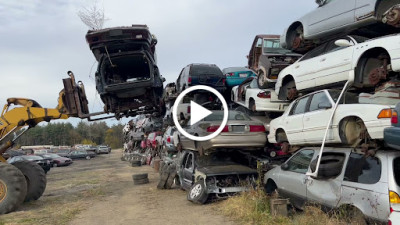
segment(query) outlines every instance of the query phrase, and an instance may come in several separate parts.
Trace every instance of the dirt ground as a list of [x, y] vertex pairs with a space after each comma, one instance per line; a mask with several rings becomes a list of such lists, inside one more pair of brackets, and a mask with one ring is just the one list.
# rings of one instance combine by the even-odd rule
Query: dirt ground
[[[150, 166], [132, 167], [126, 162], [120, 161], [121, 150], [114, 150], [110, 155], [102, 155], [90, 160], [75, 160], [72, 166], [52, 168], [47, 176], [48, 181], [45, 193], [39, 200], [25, 204], [16, 212], [0, 216], [0, 224], [88, 224], [199, 224], [236, 224], [228, 218], [221, 215], [217, 208], [219, 204], [196, 205], [186, 200], [186, 192], [177, 188], [169, 190], [158, 190], [156, 186], [158, 181], [158, 174]], [[136, 173], [148, 173], [150, 183], [143, 185], [133, 185], [132, 175]]]

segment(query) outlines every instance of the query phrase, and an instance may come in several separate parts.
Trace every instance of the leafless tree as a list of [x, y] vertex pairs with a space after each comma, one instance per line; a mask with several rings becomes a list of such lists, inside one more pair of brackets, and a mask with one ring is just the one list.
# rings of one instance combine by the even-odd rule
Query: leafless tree
[[90, 7], [85, 7], [84, 6], [82, 10], [79, 10], [77, 14], [83, 23], [93, 30], [98, 30], [103, 28], [104, 23], [107, 19], [105, 18], [104, 9], [105, 8], [102, 8], [98, 7], [98, 1], [95, 1], [93, 5]]

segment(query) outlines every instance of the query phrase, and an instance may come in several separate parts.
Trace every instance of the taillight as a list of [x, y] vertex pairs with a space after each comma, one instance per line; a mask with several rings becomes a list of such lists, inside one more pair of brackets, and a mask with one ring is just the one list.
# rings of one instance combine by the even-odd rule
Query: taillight
[[379, 113], [377, 118], [379, 119], [386, 118], [392, 118], [392, 109], [384, 109], [379, 112], [381, 113]]
[[226, 76], [234, 76], [234, 73], [228, 73], [226, 74], [224, 75]]
[[389, 219], [388, 221], [388, 225], [392, 225], [392, 223]]
[[190, 113], [191, 111], [191, 107], [189, 105], [187, 108], [187, 113]]
[[190, 84], [192, 80], [192, 78], [190, 76], [188, 79], [188, 83]]
[[393, 111], [392, 114], [391, 123], [393, 124], [397, 124], [398, 122], [398, 115], [397, 111]]
[[389, 199], [390, 203], [394, 204], [398, 204], [400, 203], [400, 199], [399, 195], [395, 192], [393, 191], [389, 191]]
[[257, 95], [257, 97], [262, 98], [271, 98], [271, 93], [269, 92], [259, 92]]
[[[213, 132], [217, 131], [220, 126], [211, 126], [207, 128], [207, 132]], [[228, 126], [225, 126], [221, 132], [229, 132], [229, 130]]]
[[223, 86], [224, 84], [225, 86], [226, 80], [227, 79], [222, 79]]
[[169, 143], [171, 142], [171, 138], [169, 136], [167, 139], [168, 144]]
[[262, 125], [250, 125], [250, 132], [266, 132], [265, 127]]

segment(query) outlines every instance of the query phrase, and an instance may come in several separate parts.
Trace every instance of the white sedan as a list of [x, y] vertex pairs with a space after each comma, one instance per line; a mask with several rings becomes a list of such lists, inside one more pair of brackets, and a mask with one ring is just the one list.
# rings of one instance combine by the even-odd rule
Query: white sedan
[[[290, 105], [281, 117], [275, 119], [270, 122], [270, 132], [268, 137], [269, 143], [283, 143], [287, 142], [292, 145], [321, 144], [324, 136], [327, 125], [333, 110], [333, 107], [340, 93], [340, 90], [324, 90], [315, 92], [300, 98], [290, 104]], [[345, 93], [336, 111], [330, 128], [328, 132], [326, 143], [341, 143], [352, 146], [359, 144], [361, 139], [383, 140], [383, 129], [391, 126], [392, 107], [395, 107], [390, 105], [368, 104], [359, 104], [357, 95], [350, 93]]]
[[353, 88], [361, 89], [372, 88], [376, 87], [398, 75], [400, 71], [400, 34], [397, 34], [369, 40], [367, 38], [356, 36], [347, 36], [343, 38], [324, 43], [304, 55], [298, 61], [282, 70], [279, 74], [275, 88], [276, 93], [280, 99], [287, 99], [292, 100], [297, 97], [297, 92], [307, 92], [319, 90], [323, 87], [343, 87], [347, 81], [353, 81]]
[[246, 80], [240, 85], [232, 88], [231, 96], [231, 100], [237, 104], [245, 107], [253, 111], [279, 112], [283, 112], [290, 102], [279, 100], [273, 89], [258, 89], [257, 78], [251, 77]]

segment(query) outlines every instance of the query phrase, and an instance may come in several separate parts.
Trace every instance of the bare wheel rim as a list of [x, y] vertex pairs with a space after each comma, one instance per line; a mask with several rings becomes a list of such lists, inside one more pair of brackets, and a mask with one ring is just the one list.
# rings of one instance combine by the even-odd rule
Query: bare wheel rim
[[199, 196], [201, 192], [202, 188], [200, 184], [198, 184], [194, 186], [191, 191], [190, 194], [191, 199], [195, 199], [194, 198]]
[[354, 121], [350, 121], [346, 124], [345, 131], [345, 137], [348, 144], [352, 144], [356, 143], [360, 136], [361, 129], [362, 125], [362, 122], [359, 120], [352, 120]]
[[1, 180], [0, 181], [0, 202], [1, 202], [6, 198], [7, 194], [7, 187], [5, 183]]

